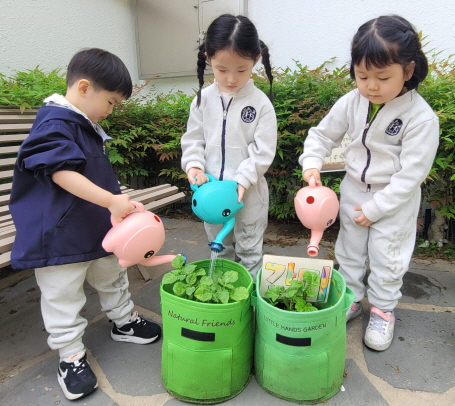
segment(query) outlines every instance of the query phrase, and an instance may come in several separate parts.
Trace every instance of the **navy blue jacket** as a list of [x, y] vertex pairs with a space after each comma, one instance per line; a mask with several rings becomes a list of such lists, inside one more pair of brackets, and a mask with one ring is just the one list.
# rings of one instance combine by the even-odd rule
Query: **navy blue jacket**
[[56, 106], [42, 106], [39, 111], [29, 135], [22, 145], [15, 165], [10, 203], [10, 209], [16, 229], [16, 237], [13, 245], [11, 259], [12, 267], [16, 269], [24, 269], [87, 261], [109, 255], [100, 244], [111, 226], [110, 213], [107, 209], [76, 197], [63, 189], [53, 182], [51, 177], [56, 171], [69, 170], [78, 172], [100, 187], [115, 194], [121, 193], [117, 179], [108, 158], [103, 151], [103, 140], [86, 118], [71, 110]]

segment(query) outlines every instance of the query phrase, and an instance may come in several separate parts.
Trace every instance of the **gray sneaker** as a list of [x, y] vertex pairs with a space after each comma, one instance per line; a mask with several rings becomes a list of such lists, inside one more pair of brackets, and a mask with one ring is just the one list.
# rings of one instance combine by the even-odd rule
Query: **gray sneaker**
[[354, 302], [348, 309], [346, 313], [346, 322], [360, 315], [362, 311], [362, 304], [359, 302]]
[[393, 338], [395, 319], [394, 312], [383, 312], [375, 307], [371, 307], [369, 324], [366, 330], [364, 339], [365, 345], [374, 350], [379, 351], [383, 351], [390, 347]]

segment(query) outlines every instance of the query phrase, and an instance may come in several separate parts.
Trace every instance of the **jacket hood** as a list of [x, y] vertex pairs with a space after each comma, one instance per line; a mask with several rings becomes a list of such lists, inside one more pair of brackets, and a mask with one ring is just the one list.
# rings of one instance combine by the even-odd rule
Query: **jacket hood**
[[63, 120], [67, 122], [71, 122], [85, 128], [91, 128], [94, 132], [95, 130], [88, 120], [88, 119], [76, 112], [65, 107], [59, 106], [54, 104], [52, 105], [45, 105], [41, 107], [38, 111], [33, 127], [39, 126], [46, 122], [53, 120]]

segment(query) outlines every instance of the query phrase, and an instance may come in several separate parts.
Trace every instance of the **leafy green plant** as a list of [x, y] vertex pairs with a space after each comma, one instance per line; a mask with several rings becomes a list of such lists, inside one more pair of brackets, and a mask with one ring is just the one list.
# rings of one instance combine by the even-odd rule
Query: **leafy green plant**
[[0, 73], [0, 105], [9, 105], [18, 106], [22, 112], [26, 109], [43, 105], [44, 99], [54, 93], [65, 94], [66, 88], [66, 82], [65, 77], [58, 68], [47, 73], [36, 67], [35, 69], [23, 71], [17, 71], [13, 76], [6, 76]]
[[238, 279], [238, 272], [232, 270], [224, 272], [216, 269], [212, 272], [212, 275], [207, 275], [205, 269], [199, 268], [193, 264], [185, 264], [183, 256], [176, 256], [172, 262], [172, 265], [175, 269], [164, 275], [162, 281], [163, 284], [173, 284], [172, 288], [175, 295], [191, 300], [212, 303], [225, 303], [247, 299], [249, 295], [247, 288], [242, 286], [237, 287], [233, 285]]
[[268, 300], [271, 305], [282, 308], [289, 311], [302, 312], [311, 312], [319, 310], [314, 305], [307, 301], [308, 296], [316, 296], [317, 292], [313, 290], [312, 286], [318, 286], [320, 281], [320, 276], [313, 272], [306, 272], [303, 277], [305, 279], [301, 281], [290, 280], [290, 287], [278, 286], [274, 286], [268, 289], [264, 294], [264, 298]]
[[[108, 143], [109, 157], [123, 184], [137, 183], [132, 187], [145, 187], [167, 182], [177, 186], [183, 191], [189, 192], [187, 178], [180, 166], [181, 151], [180, 140], [186, 129], [190, 105], [194, 95], [187, 95], [181, 92], [170, 92], [166, 94], [157, 94], [153, 89], [147, 93], [144, 88], [149, 82], [136, 87], [132, 98], [116, 107], [113, 113], [101, 123], [113, 140]], [[311, 69], [296, 62], [296, 68], [275, 69], [274, 74], [274, 103], [278, 124], [278, 139], [276, 156], [266, 176], [269, 185], [270, 195], [269, 213], [271, 218], [290, 221], [296, 218], [293, 202], [295, 194], [303, 186], [298, 158], [303, 149], [303, 143], [310, 128], [318, 124], [340, 97], [355, 87], [346, 67], [329, 70], [325, 62], [315, 69]], [[435, 111], [440, 121], [440, 143], [435, 161], [423, 189], [423, 196], [448, 219], [455, 219], [455, 91], [455, 64], [450, 60], [441, 60], [436, 52], [430, 59], [430, 72], [425, 81], [419, 86], [418, 91]], [[15, 105], [23, 109], [42, 104], [44, 98], [55, 92], [65, 94], [65, 77], [57, 69], [47, 73], [38, 68], [10, 76], [0, 75], [0, 105]], [[338, 193], [343, 172], [323, 173], [323, 183]], [[261, 71], [254, 75], [255, 84], [265, 92], [269, 91], [269, 81]]]
[[428, 179], [423, 188], [423, 194], [432, 205], [440, 211], [443, 216], [449, 219], [455, 219], [455, 202], [454, 198], [455, 186], [455, 94], [453, 90], [455, 87], [455, 67], [454, 63], [448, 60], [434, 62], [430, 64], [429, 74], [419, 90], [422, 95], [438, 115], [440, 124], [440, 142], [436, 157]]

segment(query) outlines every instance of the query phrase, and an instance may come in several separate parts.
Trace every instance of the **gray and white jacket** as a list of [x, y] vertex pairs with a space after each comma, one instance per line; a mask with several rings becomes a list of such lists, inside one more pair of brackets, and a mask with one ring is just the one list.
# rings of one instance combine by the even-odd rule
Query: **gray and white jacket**
[[258, 182], [272, 164], [276, 152], [277, 136], [277, 122], [274, 108], [267, 96], [250, 81], [240, 90], [239, 89], [225, 107], [223, 99], [216, 82], [202, 90], [200, 107], [196, 107], [196, 98], [192, 101], [186, 132], [181, 138], [182, 156], [181, 162], [182, 168], [186, 173], [192, 167], [198, 168], [220, 180], [233, 180], [247, 189]]
[[375, 192], [371, 200], [362, 205], [362, 211], [369, 220], [375, 222], [386, 215], [396, 213], [418, 189], [431, 169], [439, 143], [439, 122], [438, 118], [426, 101], [414, 90], [410, 91], [384, 104], [370, 122], [369, 117], [370, 102], [355, 89], [340, 98], [316, 128], [311, 128], [305, 141], [303, 154], [298, 159], [304, 171], [313, 168], [320, 170], [326, 157], [330, 156], [332, 149], [339, 146], [345, 133], [353, 140], [344, 151], [346, 173], [360, 190]]

